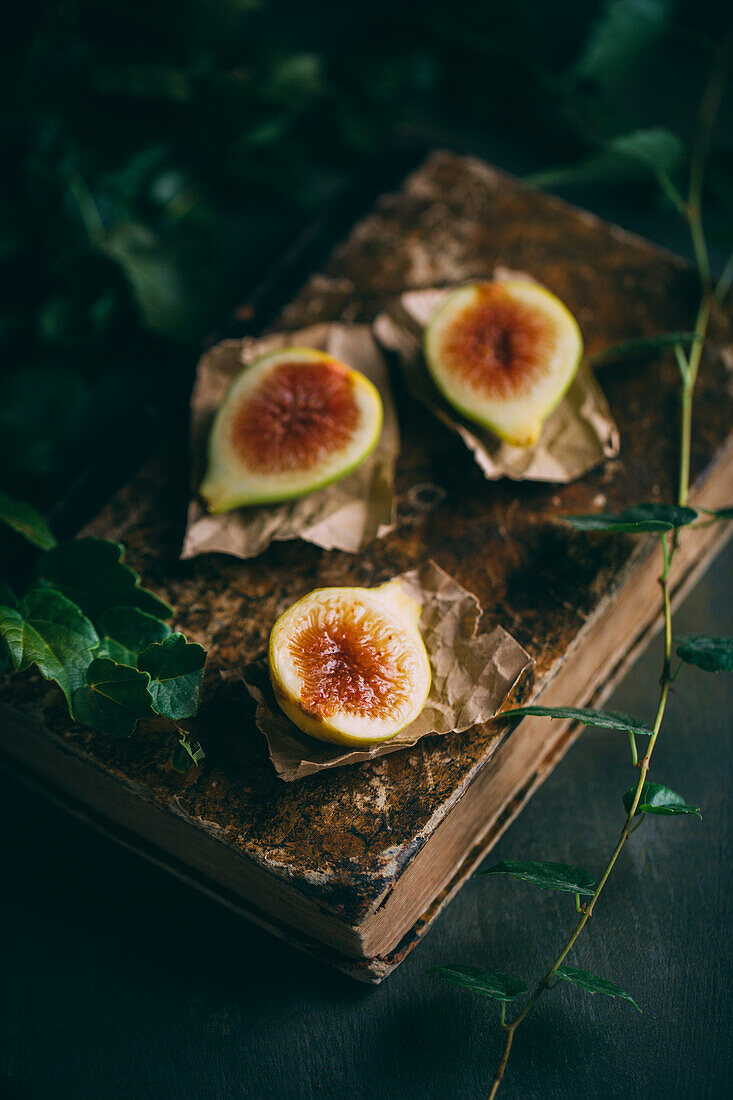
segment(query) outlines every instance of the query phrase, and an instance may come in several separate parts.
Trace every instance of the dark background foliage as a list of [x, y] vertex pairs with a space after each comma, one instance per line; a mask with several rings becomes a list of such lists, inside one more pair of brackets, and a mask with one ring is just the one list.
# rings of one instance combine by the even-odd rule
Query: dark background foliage
[[[629, 188], [629, 225], [637, 205], [658, 204], [660, 218], [675, 216], [655, 185], [653, 166], [682, 172], [703, 81], [724, 22], [723, 6], [682, 0], [557, 0], [550, 4], [521, 0], [501, 4], [464, 0], [356, 0], [340, 4], [255, 0], [54, 0], [17, 6], [0, 48], [8, 103], [2, 123], [5, 166], [0, 183], [0, 262], [4, 292], [0, 317], [0, 485], [46, 508], [98, 448], [133, 448], [144, 423], [159, 423], [169, 408], [180, 408], [200, 342], [246, 297], [298, 231], [369, 158], [392, 140], [416, 138], [475, 152], [523, 174], [548, 168], [538, 180], [583, 202], [588, 184]], [[730, 124], [719, 127], [705, 195], [720, 242], [733, 237], [733, 149]], [[593, 204], [603, 210], [602, 190]]]

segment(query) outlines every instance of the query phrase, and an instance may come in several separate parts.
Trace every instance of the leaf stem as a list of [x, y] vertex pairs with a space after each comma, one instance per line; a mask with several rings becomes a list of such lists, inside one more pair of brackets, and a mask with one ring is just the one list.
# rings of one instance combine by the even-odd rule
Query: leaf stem
[[716, 304], [721, 304], [726, 296], [733, 280], [733, 251], [727, 261], [721, 273], [714, 291], [714, 300]]
[[74, 168], [66, 168], [63, 173], [68, 189], [76, 204], [78, 212], [91, 245], [96, 248], [100, 248], [105, 238], [105, 231], [99, 209], [90, 189], [80, 172]]
[[632, 759], [633, 766], [636, 767], [638, 766], [638, 750], [636, 741], [635, 736], [633, 731], [629, 731], [629, 737]]
[[701, 214], [704, 174], [713, 132], [726, 84], [731, 50], [733, 46], [733, 23], [728, 27], [720, 47], [716, 52], [715, 59], [702, 97], [690, 163], [690, 175], [687, 208], [687, 213], [699, 275], [704, 292], [709, 291], [711, 279], [710, 267]]
[[713, 303], [713, 296], [709, 286], [700, 303], [695, 325], [695, 333], [698, 338], [693, 343], [686, 362], [687, 370], [682, 375], [683, 379], [681, 399], [681, 429], [677, 503], [684, 506], [687, 501], [689, 489], [692, 416], [694, 390]]
[[513, 1022], [503, 1026], [507, 1036], [504, 1052], [489, 1095], [489, 1100], [494, 1100], [503, 1077], [516, 1030], [532, 1010], [546, 989], [551, 988], [551, 981], [585, 927], [625, 844], [634, 827], [634, 819], [641, 797], [651, 758], [662, 723], [666, 707], [670, 686], [669, 670], [671, 661], [672, 639], [672, 621], [669, 585], [669, 572], [674, 551], [674, 545], [669, 549], [666, 532], [660, 536], [663, 552], [663, 568], [659, 580], [663, 595], [664, 631], [664, 660], [660, 694], [651, 734], [645, 754], [638, 764], [639, 777], [632, 802], [615, 847], [591, 898], [584, 908], [578, 921], [564, 946], [549, 969], [539, 981], [528, 1002]]

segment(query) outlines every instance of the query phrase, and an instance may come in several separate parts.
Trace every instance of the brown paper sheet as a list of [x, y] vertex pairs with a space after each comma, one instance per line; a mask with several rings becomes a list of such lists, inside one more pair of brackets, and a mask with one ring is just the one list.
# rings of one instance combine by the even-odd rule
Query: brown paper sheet
[[181, 559], [191, 558], [204, 553], [221, 552], [245, 559], [261, 554], [272, 541], [299, 538], [325, 548], [357, 552], [376, 537], [385, 534], [395, 523], [395, 505], [393, 489], [394, 466], [400, 447], [399, 431], [385, 360], [368, 326], [349, 326], [335, 323], [315, 325], [298, 331], [222, 342], [205, 353], [199, 363], [191, 400], [191, 443], [194, 491], [201, 481], [205, 470], [207, 441], [214, 414], [232, 378], [248, 363], [263, 354], [291, 344], [321, 349], [364, 373], [378, 387], [385, 411], [381, 436], [374, 451], [357, 470], [340, 481], [297, 500], [272, 505], [244, 508], [220, 515], [209, 515], [196, 495], [190, 502]]
[[522, 646], [499, 625], [488, 633], [476, 634], [481, 608], [477, 599], [433, 562], [399, 576], [406, 587], [422, 604], [420, 627], [432, 668], [432, 689], [421, 714], [393, 739], [363, 750], [351, 750], [321, 742], [302, 733], [278, 707], [271, 686], [264, 657], [243, 669], [223, 673], [225, 680], [242, 680], [257, 703], [256, 724], [267, 740], [270, 757], [279, 776], [288, 782], [322, 770], [363, 762], [413, 745], [424, 736], [463, 731], [495, 716], [524, 671], [534, 663]]
[[[474, 424], [462, 417], [446, 402], [433, 383], [425, 366], [422, 351], [423, 330], [431, 314], [455, 288], [441, 287], [406, 292], [387, 310], [378, 316], [373, 327], [380, 343], [396, 354], [404, 371], [409, 389], [421, 401], [449, 428], [457, 434], [472, 453], [487, 479], [494, 480], [505, 476], [511, 479], [566, 483], [575, 480], [605, 459], [615, 457], [619, 452], [619, 433], [601, 389], [587, 365], [583, 364], [565, 397], [545, 422], [540, 440], [532, 447], [516, 447], [502, 441], [489, 430]], [[494, 278], [530, 278], [525, 274], [501, 268], [494, 271]]]

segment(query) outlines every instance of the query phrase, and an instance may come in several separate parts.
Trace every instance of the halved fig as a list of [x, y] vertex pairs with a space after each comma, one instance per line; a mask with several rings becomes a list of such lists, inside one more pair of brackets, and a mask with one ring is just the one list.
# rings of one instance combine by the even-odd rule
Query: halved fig
[[478, 282], [460, 287], [437, 308], [426, 326], [424, 346], [427, 365], [434, 382], [451, 405], [466, 418], [494, 431], [500, 438], [516, 446], [528, 446], [538, 441], [544, 419], [557, 406], [575, 377], [583, 352], [582, 337], [574, 317], [557, 297], [531, 280], [515, 280]]
[[208, 468], [200, 490], [210, 512], [221, 513], [246, 505], [272, 503], [301, 496], [339, 480], [356, 468], [374, 449], [382, 428], [382, 403], [378, 390], [364, 375], [322, 351], [300, 347], [289, 347], [265, 355], [250, 364], [233, 380], [217, 412], [210, 435]]
[[399, 579], [376, 588], [336, 587], [314, 590], [282, 614], [271, 631], [268, 658], [270, 677], [276, 697], [285, 714], [304, 732], [320, 740], [338, 744], [361, 745], [388, 740], [412, 722], [422, 710], [431, 685], [430, 664], [419, 629], [420, 603], [404, 591]]

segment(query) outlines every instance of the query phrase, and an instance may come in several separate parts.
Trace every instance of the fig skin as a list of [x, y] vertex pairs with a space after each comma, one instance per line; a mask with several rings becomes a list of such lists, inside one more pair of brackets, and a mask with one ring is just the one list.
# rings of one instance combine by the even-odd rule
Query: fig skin
[[[518, 447], [533, 446], [540, 438], [544, 421], [562, 400], [573, 381], [582, 360], [583, 342], [576, 320], [562, 302], [550, 291], [529, 279], [510, 279], [497, 281], [481, 281], [464, 285], [451, 293], [434, 312], [427, 324], [424, 335], [424, 354], [429, 373], [442, 395], [466, 419], [490, 430], [505, 442]], [[460, 370], [452, 368], [441, 354], [441, 343], [450, 327], [479, 304], [479, 294], [495, 293], [500, 302], [502, 298], [521, 315], [521, 310], [540, 330], [544, 324], [548, 334], [554, 333], [553, 362], [544, 368], [542, 362], [542, 348], [538, 347], [523, 368], [527, 376], [524, 382], [506, 382], [499, 376], [494, 388], [498, 391], [516, 389], [515, 393], [490, 392], [493, 383], [487, 381], [488, 394], [482, 394], [477, 386], [460, 378]]]
[[[230, 384], [218, 408], [209, 436], [207, 469], [199, 491], [210, 513], [217, 514], [248, 506], [272, 504], [300, 497], [323, 488], [349, 475], [372, 453], [380, 438], [383, 419], [382, 401], [378, 390], [366, 376], [324, 352], [312, 348], [288, 347], [261, 356], [243, 368]], [[266, 387], [267, 377], [280, 366], [290, 363], [337, 368], [348, 381], [359, 416], [359, 422], [351, 440], [341, 453], [335, 451], [302, 471], [294, 469], [265, 473], [249, 468], [231, 440], [232, 422], [245, 401]]]
[[[418, 626], [421, 608], [419, 602], [406, 593], [397, 579], [373, 589], [347, 587], [316, 589], [298, 601], [278, 618], [271, 631], [268, 653], [268, 666], [274, 693], [280, 708], [301, 731], [319, 740], [338, 745], [361, 747], [389, 740], [412, 722], [422, 710], [430, 690], [431, 674], [429, 659]], [[289, 644], [302, 626], [308, 622], [308, 614], [316, 607], [324, 607], [328, 602], [339, 605], [343, 623], [349, 625], [351, 611], [367, 611], [386, 630], [390, 643], [399, 637], [411, 674], [398, 719], [389, 720], [389, 714], [374, 720], [357, 716], [343, 709], [326, 714], [303, 703], [302, 681], [297, 673]]]

